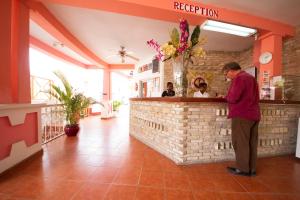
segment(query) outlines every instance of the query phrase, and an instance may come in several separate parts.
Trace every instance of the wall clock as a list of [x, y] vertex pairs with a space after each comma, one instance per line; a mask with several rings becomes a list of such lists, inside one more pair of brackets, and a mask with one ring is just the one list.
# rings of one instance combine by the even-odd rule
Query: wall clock
[[272, 59], [272, 53], [270, 52], [265, 52], [261, 54], [259, 58], [259, 62], [262, 64], [266, 64], [270, 62]]

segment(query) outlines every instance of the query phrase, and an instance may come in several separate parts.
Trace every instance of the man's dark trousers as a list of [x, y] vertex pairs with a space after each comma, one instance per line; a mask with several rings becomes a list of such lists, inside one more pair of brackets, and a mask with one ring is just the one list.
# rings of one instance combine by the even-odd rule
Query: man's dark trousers
[[237, 168], [243, 172], [255, 172], [256, 170], [257, 149], [258, 139], [258, 127], [259, 121], [253, 121], [241, 118], [232, 118], [232, 142], [236, 157], [236, 162]]

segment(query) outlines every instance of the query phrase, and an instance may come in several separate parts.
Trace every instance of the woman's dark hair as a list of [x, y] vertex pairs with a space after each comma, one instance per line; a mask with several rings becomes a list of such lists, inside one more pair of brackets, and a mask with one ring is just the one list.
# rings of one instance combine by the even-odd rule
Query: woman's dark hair
[[236, 62], [231, 62], [226, 64], [225, 64], [222, 70], [223, 72], [231, 70], [235, 71], [240, 70], [241, 70], [241, 69], [240, 65]]

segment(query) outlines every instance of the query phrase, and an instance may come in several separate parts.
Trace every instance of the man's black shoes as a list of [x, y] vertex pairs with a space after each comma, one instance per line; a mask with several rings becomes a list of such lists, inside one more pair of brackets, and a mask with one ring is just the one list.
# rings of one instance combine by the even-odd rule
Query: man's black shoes
[[244, 172], [236, 168], [232, 167], [227, 167], [227, 169], [231, 174], [245, 176], [256, 176], [256, 172], [255, 171], [249, 172], [251, 173], [247, 172]]

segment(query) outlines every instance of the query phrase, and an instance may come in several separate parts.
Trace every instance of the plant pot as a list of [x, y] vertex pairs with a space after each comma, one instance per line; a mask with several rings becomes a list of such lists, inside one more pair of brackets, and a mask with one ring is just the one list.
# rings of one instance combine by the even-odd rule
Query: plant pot
[[80, 124], [69, 125], [69, 124], [65, 126], [64, 131], [67, 136], [77, 136], [77, 132], [78, 133], [80, 128], [79, 125]]

